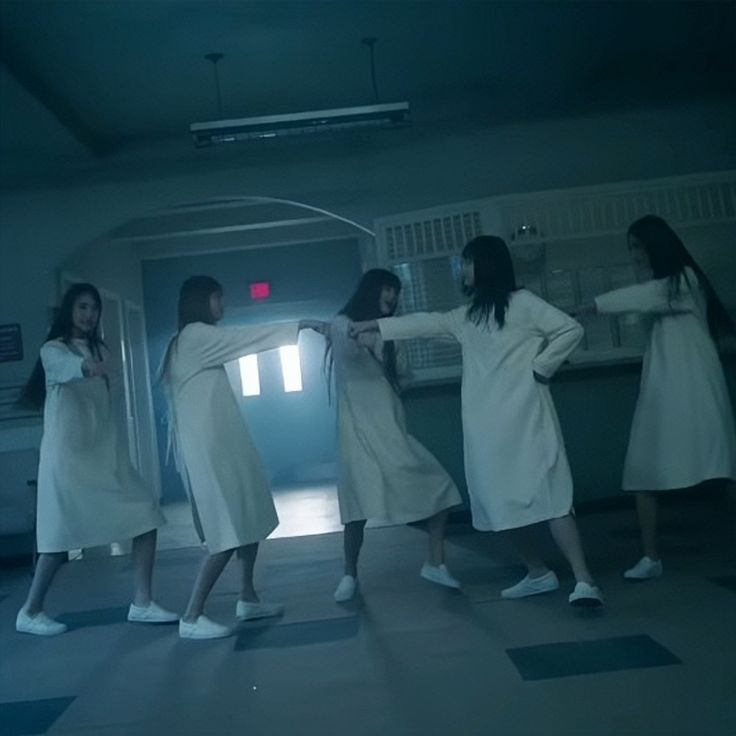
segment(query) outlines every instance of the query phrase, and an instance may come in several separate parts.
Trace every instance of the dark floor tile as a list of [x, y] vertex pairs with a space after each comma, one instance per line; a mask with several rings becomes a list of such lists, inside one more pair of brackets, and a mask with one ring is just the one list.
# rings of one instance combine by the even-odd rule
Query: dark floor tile
[[44, 734], [74, 700], [75, 696], [58, 698], [0, 703], [0, 733], [4, 736], [23, 736], [29, 734]]
[[507, 653], [517, 668], [524, 680], [537, 680], [603, 672], [664, 666], [681, 663], [680, 659], [646, 634], [589, 641], [563, 642], [511, 649]]
[[722, 576], [711, 578], [711, 581], [732, 591], [736, 592], [736, 575], [728, 575], [726, 576]]
[[96, 609], [66, 613], [55, 617], [60, 621], [66, 624], [70, 629], [74, 629], [123, 623], [127, 621], [128, 607], [111, 607], [107, 608]]
[[235, 651], [254, 649], [289, 647], [323, 643], [351, 638], [357, 635], [360, 624], [357, 616], [341, 616], [341, 617], [278, 625], [269, 625], [249, 626], [241, 630], [236, 638]]

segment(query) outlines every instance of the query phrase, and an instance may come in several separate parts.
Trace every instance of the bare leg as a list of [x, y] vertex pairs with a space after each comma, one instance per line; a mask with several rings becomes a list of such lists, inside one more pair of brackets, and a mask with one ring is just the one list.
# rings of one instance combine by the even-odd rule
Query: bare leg
[[132, 558], [134, 569], [135, 592], [133, 601], [135, 605], [145, 607], [149, 605], [152, 599], [152, 577], [156, 546], [157, 533], [155, 529], [133, 538], [132, 551]]
[[23, 608], [29, 616], [34, 616], [42, 611], [46, 595], [57, 573], [68, 557], [66, 552], [59, 553], [41, 553], [38, 558], [29, 593]]
[[653, 560], [658, 561], [659, 557], [657, 542], [658, 505], [656, 495], [652, 493], [636, 493], [636, 507], [641, 531], [643, 550], [644, 554]]
[[187, 623], [194, 623], [203, 612], [205, 602], [212, 588], [224, 569], [232, 554], [233, 549], [209, 555], [204, 559], [199, 570], [187, 608], [181, 619]]
[[345, 574], [357, 578], [357, 564], [364, 538], [364, 531], [366, 520], [362, 520], [345, 523], [344, 535]]
[[254, 567], [258, 550], [258, 542], [238, 548], [237, 555], [241, 563], [242, 568], [241, 589], [239, 600], [249, 602], [258, 602], [259, 598], [254, 588]]
[[427, 530], [429, 535], [428, 546], [428, 563], [434, 566], [438, 566], [444, 563], [444, 535], [448, 512], [447, 510], [442, 510], [427, 519]]
[[528, 571], [529, 577], [534, 578], [540, 577], [549, 572], [549, 568], [541, 557], [538, 551], [538, 524], [512, 529], [508, 533], [511, 537], [515, 549]]
[[551, 533], [556, 543], [565, 556], [573, 571], [574, 576], [577, 582], [583, 582], [593, 585], [593, 580], [586, 562], [576, 522], [572, 515], [569, 514], [563, 517], [552, 519], [548, 522]]

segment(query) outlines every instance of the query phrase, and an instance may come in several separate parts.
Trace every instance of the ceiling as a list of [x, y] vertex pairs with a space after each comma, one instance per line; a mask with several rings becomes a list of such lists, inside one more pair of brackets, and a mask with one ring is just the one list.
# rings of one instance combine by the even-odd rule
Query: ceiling
[[628, 107], [671, 100], [734, 96], [736, 89], [736, 2], [505, 1], [429, 0], [319, 0], [250, 2], [183, 0], [0, 0], [0, 96], [0, 153], [5, 157], [31, 150], [47, 155], [102, 156], [131, 145], [185, 135], [190, 122], [218, 118], [213, 69], [203, 55], [214, 50], [226, 54], [219, 67], [225, 118], [372, 103], [369, 51], [360, 38], [375, 36], [377, 85], [381, 101], [410, 100], [416, 124], [460, 121], [484, 125], [596, 109]]

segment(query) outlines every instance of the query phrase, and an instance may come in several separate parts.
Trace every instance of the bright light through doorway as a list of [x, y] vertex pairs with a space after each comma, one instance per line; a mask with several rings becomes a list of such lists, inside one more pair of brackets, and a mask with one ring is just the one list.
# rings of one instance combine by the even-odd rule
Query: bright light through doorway
[[302, 380], [299, 351], [298, 346], [292, 345], [279, 348], [285, 392], [297, 392], [302, 391]]
[[257, 355], [253, 354], [239, 358], [239, 364], [241, 383], [242, 394], [244, 397], [260, 395], [260, 384]]

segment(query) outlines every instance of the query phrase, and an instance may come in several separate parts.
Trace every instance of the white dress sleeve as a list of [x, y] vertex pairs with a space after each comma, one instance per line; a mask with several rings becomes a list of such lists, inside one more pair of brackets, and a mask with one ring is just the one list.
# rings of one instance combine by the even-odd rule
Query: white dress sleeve
[[67, 345], [57, 339], [45, 343], [41, 348], [40, 355], [45, 373], [47, 385], [61, 384], [85, 378], [82, 368], [85, 358], [69, 349]]
[[417, 338], [424, 337], [448, 337], [457, 339], [457, 310], [449, 312], [419, 312], [398, 317], [384, 318], [377, 320], [381, 336], [385, 341]]
[[188, 328], [192, 345], [198, 356], [201, 365], [205, 368], [217, 367], [246, 355], [265, 351], [288, 345], [294, 345], [298, 342], [299, 322], [283, 323], [234, 327], [218, 327], [201, 323], [192, 324]]
[[[669, 278], [663, 279], [653, 279], [643, 283], [617, 289], [598, 296], [595, 300], [597, 311], [602, 314], [621, 314], [630, 313], [654, 315], [680, 313], [693, 311], [694, 305], [691, 299], [687, 298], [689, 293], [687, 286], [684, 282], [679, 293], [673, 300], [670, 295]], [[697, 278], [693, 272], [688, 278], [693, 279]]]
[[545, 339], [545, 346], [532, 362], [533, 371], [547, 378], [551, 378], [554, 374], [579, 344], [584, 335], [583, 327], [575, 320], [567, 314], [541, 299], [529, 293], [528, 306], [528, 312], [533, 324], [533, 329]]

